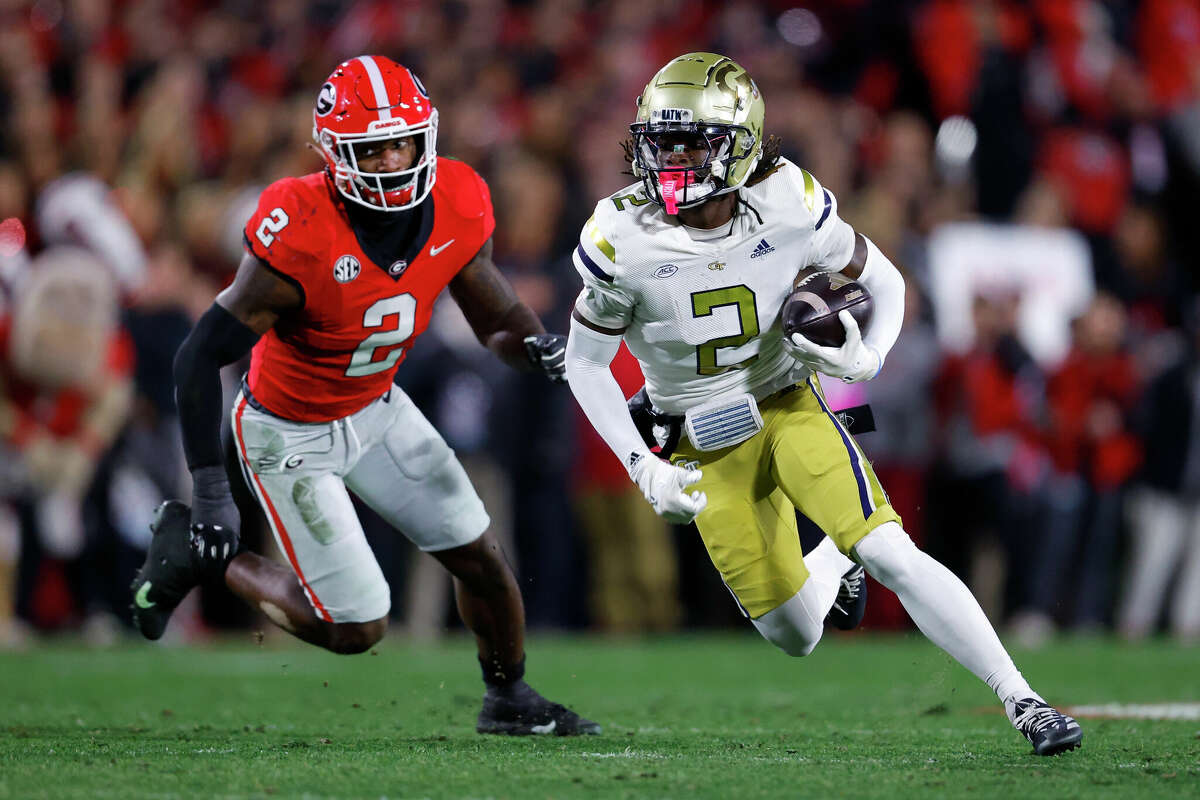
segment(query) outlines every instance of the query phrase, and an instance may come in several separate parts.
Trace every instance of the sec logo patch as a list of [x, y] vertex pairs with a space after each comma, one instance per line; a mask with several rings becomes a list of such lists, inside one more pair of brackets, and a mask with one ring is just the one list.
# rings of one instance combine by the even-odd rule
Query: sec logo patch
[[355, 279], [359, 274], [361, 270], [361, 265], [357, 258], [348, 254], [339, 258], [335, 264], [333, 270], [333, 274], [336, 280], [340, 283], [347, 283]]

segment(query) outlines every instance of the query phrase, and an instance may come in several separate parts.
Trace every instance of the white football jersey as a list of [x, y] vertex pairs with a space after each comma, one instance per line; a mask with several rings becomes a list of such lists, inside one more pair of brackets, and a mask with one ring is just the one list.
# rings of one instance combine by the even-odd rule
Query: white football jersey
[[626, 344], [640, 362], [650, 400], [661, 410], [677, 413], [724, 394], [747, 392], [761, 398], [810, 374], [783, 350], [780, 311], [798, 271], [807, 265], [835, 272], [845, 267], [854, 253], [854, 231], [837, 214], [836, 199], [808, 173], [782, 157], [776, 169], [755, 185], [742, 188], [733, 222], [711, 232], [687, 228], [647, 198], [640, 182], [601, 200], [583, 230], [573, 261], [585, 284], [575, 304], [579, 314], [599, 328], [623, 331]]

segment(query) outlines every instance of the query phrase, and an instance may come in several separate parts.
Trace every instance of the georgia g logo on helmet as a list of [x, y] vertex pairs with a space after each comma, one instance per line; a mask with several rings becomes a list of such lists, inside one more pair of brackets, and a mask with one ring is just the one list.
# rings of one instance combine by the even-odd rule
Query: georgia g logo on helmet
[[[377, 210], [398, 211], [415, 207], [427, 197], [436, 180], [436, 140], [438, 115], [424, 87], [410, 70], [383, 56], [365, 55], [340, 63], [320, 89], [313, 111], [313, 136], [324, 158], [327, 170], [339, 193], [349, 201]], [[411, 138], [414, 153], [411, 163], [401, 169], [388, 172], [368, 172], [358, 162], [373, 158], [373, 164], [381, 163], [377, 156], [385, 142]]]
[[317, 116], [324, 116], [329, 114], [333, 109], [335, 105], [337, 96], [336, 88], [332, 82], [326, 82], [322, 87], [317, 99], [315, 108]]
[[758, 88], [744, 68], [730, 58], [714, 53], [688, 53], [667, 63], [649, 82], [637, 100], [637, 119], [631, 126], [634, 174], [642, 179], [647, 195], [672, 215], [682, 208], [694, 207], [713, 197], [734, 191], [746, 183], [762, 155], [764, 103]]

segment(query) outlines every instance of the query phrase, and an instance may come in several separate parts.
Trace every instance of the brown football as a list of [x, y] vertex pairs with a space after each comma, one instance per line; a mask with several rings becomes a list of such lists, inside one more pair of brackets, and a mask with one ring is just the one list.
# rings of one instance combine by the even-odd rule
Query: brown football
[[845, 341], [845, 328], [837, 316], [841, 310], [848, 309], [857, 322], [861, 332], [865, 334], [873, 313], [873, 301], [867, 289], [859, 283], [839, 273], [824, 272], [806, 268], [801, 274], [799, 283], [785, 301], [782, 308], [782, 325], [785, 337], [797, 332], [818, 345], [840, 347]]

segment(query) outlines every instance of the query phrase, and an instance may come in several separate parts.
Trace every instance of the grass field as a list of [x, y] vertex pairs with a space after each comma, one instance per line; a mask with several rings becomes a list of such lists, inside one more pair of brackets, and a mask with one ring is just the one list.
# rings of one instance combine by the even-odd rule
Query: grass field
[[[481, 692], [471, 645], [465, 640], [420, 647], [393, 636], [371, 655], [340, 657], [302, 646], [238, 643], [182, 648], [135, 646], [96, 651], [65, 645], [0, 656], [0, 797], [362, 797], [543, 798], [976, 797], [1115, 798], [1200, 796], [1200, 720], [1086, 719], [1084, 749], [1054, 759], [1037, 758], [1007, 723], [988, 689], [919, 637], [829, 637], [809, 659], [790, 659], [749, 634], [634, 640], [542, 637], [529, 643], [529, 678], [540, 690], [606, 725], [603, 736], [579, 739], [482, 737], [472, 732]], [[1200, 702], [1200, 649], [1157, 643], [1135, 647], [1104, 640], [1065, 640], [1039, 651], [1015, 654], [1028, 677], [1053, 703]]]

